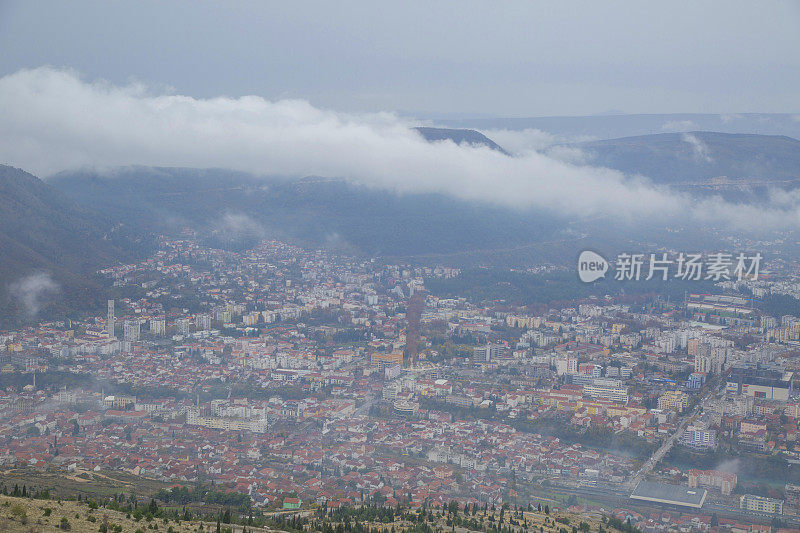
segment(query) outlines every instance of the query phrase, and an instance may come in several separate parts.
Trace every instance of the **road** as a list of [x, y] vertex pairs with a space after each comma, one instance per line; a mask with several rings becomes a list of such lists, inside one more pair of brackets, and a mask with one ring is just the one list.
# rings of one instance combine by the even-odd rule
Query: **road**
[[369, 411], [373, 404], [377, 401], [375, 397], [372, 397], [369, 399], [353, 413], [353, 418], [361, 416], [365, 416], [369, 414]]

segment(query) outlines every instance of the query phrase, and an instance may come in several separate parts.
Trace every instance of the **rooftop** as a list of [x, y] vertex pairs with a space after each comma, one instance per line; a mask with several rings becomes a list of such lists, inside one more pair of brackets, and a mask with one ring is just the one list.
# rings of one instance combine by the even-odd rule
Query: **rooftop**
[[630, 497], [631, 499], [697, 508], [701, 508], [707, 495], [707, 490], [699, 488], [689, 488], [684, 486], [663, 484], [644, 481], [641, 481], [636, 487]]

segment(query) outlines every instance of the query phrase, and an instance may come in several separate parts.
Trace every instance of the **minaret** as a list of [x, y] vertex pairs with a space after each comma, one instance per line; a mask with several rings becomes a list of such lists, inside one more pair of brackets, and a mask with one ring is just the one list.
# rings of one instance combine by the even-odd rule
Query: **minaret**
[[114, 338], [115, 334], [115, 325], [114, 304], [114, 300], [112, 299], [108, 301], [107, 328], [107, 334], [109, 338]]

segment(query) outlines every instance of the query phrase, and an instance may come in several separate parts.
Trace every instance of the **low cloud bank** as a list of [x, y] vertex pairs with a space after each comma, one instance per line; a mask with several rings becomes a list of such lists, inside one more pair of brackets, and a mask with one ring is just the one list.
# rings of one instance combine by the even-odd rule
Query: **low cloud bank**
[[[751, 227], [754, 219], [743, 218], [741, 208], [719, 201], [694, 202], [688, 197], [660, 189], [641, 178], [629, 178], [616, 171], [587, 166], [577, 159], [535, 148], [549, 144], [548, 134], [529, 130], [513, 147], [510, 135], [496, 140], [518, 153], [513, 158], [488, 148], [444, 142], [428, 143], [410, 127], [417, 125], [389, 113], [357, 114], [320, 109], [300, 100], [270, 101], [257, 96], [202, 99], [172, 94], [154, 93], [140, 84], [117, 86], [102, 82], [85, 82], [73, 71], [44, 68], [16, 72], [0, 79], [0, 137], [0, 160], [42, 175], [82, 166], [110, 167], [131, 164], [196, 167], [223, 167], [264, 175], [341, 177], [366, 185], [401, 192], [442, 192], [465, 200], [478, 200], [514, 208], [542, 208], [573, 217], [613, 216], [622, 220], [685, 217], [701, 221], [712, 219], [738, 227]], [[759, 211], [762, 227], [797, 225], [797, 203]]]
[[43, 272], [38, 272], [22, 278], [10, 284], [8, 288], [10, 295], [19, 301], [26, 313], [30, 316], [35, 316], [47, 299], [58, 291], [60, 287], [52, 278], [49, 273]]

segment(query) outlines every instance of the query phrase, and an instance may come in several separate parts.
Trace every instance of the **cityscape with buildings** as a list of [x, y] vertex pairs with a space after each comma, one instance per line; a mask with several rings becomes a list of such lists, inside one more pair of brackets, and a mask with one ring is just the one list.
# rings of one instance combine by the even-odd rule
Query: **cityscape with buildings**
[[445, 0], [435, 2], [194, 0], [96, 1], [0, 0], [0, 533], [800, 533], [800, 53], [800, 0], [746, 2]]
[[[119, 471], [173, 487], [209, 484], [248, 496], [257, 509], [284, 509], [289, 498], [304, 510], [312, 506], [361, 505], [379, 496], [386, 506], [444, 506], [452, 501], [481, 506], [544, 504], [617, 516], [646, 532], [686, 526], [705, 531], [722, 524], [800, 521], [800, 480], [793, 465], [800, 462], [797, 422], [800, 410], [794, 375], [800, 362], [800, 317], [766, 315], [750, 298], [689, 294], [681, 301], [667, 302], [655, 295], [629, 300], [622, 295], [582, 298], [539, 309], [436, 295], [427, 286], [461, 276], [460, 269], [391, 264], [266, 240], [244, 253], [209, 248], [187, 231], [182, 239], [161, 239], [157, 253], [140, 262], [103, 269], [100, 273], [121, 295], [107, 303], [107, 315], [51, 322], [0, 332], [0, 468], [20, 471], [78, 473], [88, 478]], [[795, 289], [800, 271], [776, 262], [761, 279], [745, 279], [727, 289], [764, 295]]]

